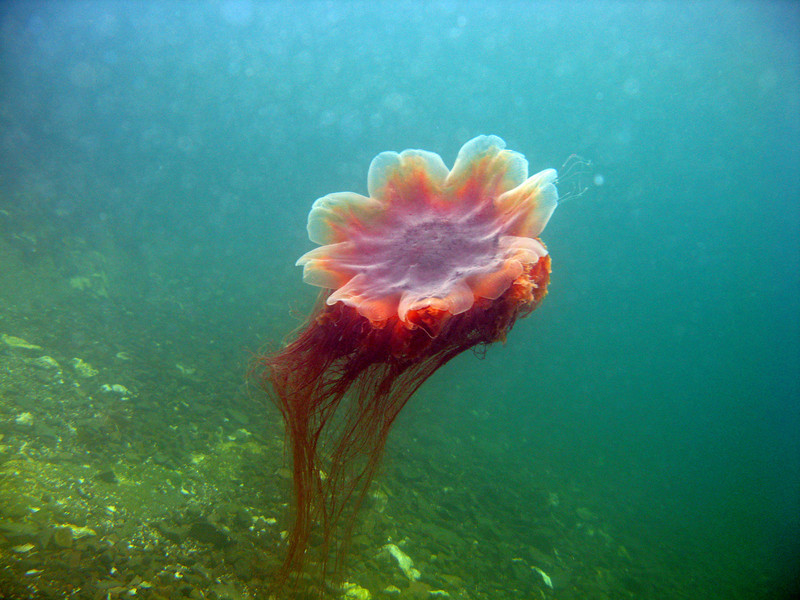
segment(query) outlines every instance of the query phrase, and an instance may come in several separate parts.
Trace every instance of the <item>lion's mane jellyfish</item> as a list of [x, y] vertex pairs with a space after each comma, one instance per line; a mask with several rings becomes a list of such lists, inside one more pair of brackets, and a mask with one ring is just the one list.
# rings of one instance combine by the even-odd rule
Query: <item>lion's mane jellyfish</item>
[[419, 150], [380, 153], [371, 163], [368, 175], [369, 197], [347, 192], [330, 194], [315, 201], [308, 217], [308, 238], [319, 246], [296, 261], [304, 267], [303, 280], [322, 289], [318, 303], [295, 339], [278, 352], [259, 358], [257, 368], [265, 388], [282, 412], [293, 463], [294, 513], [285, 560], [277, 576], [278, 586], [302, 572], [312, 537], [319, 551], [321, 577], [339, 573], [356, 513], [373, 478], [391, 426], [415, 390], [440, 367], [467, 349], [505, 339], [517, 319], [528, 315], [546, 295], [551, 258], [539, 237], [557, 204], [556, 170], [548, 169], [528, 178], [528, 164], [523, 155], [505, 149], [504, 141], [495, 136], [480, 136], [464, 144], [451, 171], [437, 154]]

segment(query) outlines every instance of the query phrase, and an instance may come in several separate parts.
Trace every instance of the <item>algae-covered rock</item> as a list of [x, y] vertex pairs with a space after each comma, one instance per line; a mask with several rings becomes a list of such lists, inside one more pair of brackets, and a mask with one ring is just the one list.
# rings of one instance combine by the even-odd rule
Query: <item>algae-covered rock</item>
[[362, 587], [355, 583], [349, 582], [344, 582], [342, 585], [343, 598], [350, 600], [371, 600], [372, 596], [368, 589]]
[[34, 421], [33, 415], [29, 412], [25, 412], [16, 416], [14, 420], [15, 424], [25, 427], [29, 427], [33, 425]]
[[383, 550], [393, 557], [396, 561], [400, 569], [409, 580], [414, 581], [418, 580], [421, 576], [420, 571], [413, 567], [413, 560], [406, 554], [395, 544], [390, 543], [383, 546]]
[[210, 544], [219, 548], [225, 547], [231, 544], [232, 540], [223, 528], [205, 518], [202, 518], [194, 523], [189, 527], [188, 535], [194, 539], [202, 543]]
[[44, 355], [40, 357], [33, 360], [33, 364], [38, 367], [43, 369], [52, 370], [60, 370], [60, 365], [52, 356]]
[[5, 344], [10, 347], [22, 349], [37, 350], [42, 350], [42, 347], [31, 343], [19, 337], [3, 334], [0, 336], [0, 340]]
[[109, 393], [114, 393], [120, 395], [130, 395], [131, 392], [128, 388], [121, 384], [103, 384], [101, 387], [101, 391]]
[[83, 275], [71, 277], [68, 282], [71, 289], [86, 292], [99, 297], [105, 298], [109, 298], [109, 283], [108, 276], [104, 270], [100, 270], [87, 275]]
[[95, 376], [100, 372], [88, 363], [81, 359], [76, 357], [72, 361], [71, 363], [77, 375], [86, 378], [90, 378]]
[[53, 544], [60, 548], [71, 548], [73, 541], [73, 533], [71, 528], [66, 526], [62, 526], [54, 528], [52, 538]]

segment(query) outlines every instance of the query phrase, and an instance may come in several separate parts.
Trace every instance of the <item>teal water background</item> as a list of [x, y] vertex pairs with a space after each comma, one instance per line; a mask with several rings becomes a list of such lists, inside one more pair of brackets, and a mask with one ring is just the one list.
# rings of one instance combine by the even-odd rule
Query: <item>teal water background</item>
[[[450, 166], [460, 145], [478, 133], [496, 134], [529, 159], [531, 172], [562, 165], [560, 191], [565, 197], [542, 236], [554, 260], [550, 293], [540, 310], [517, 325], [506, 345], [491, 348], [482, 362], [469, 353], [446, 367], [421, 391], [396, 426], [402, 433], [446, 428], [468, 461], [477, 456], [522, 473], [533, 464], [593, 492], [593, 510], [606, 515], [672, 564], [676, 579], [691, 571], [697, 585], [729, 598], [753, 590], [773, 596], [797, 591], [800, 550], [800, 12], [796, 3], [655, 3], [575, 2], [420, 3], [94, 2], [4, 2], [0, 14], [0, 208], [49, 233], [30, 252], [59, 256], [64, 236], [80, 236], [90, 248], [113, 248], [119, 259], [108, 320], [121, 320], [132, 332], [190, 357], [200, 346], [217, 361], [207, 367], [242, 379], [249, 352], [288, 334], [316, 296], [292, 264], [309, 248], [304, 222], [313, 199], [333, 191], [365, 192], [368, 162], [380, 151], [422, 148], [440, 153]], [[758, 581], [742, 577], [741, 564], [757, 565]]]

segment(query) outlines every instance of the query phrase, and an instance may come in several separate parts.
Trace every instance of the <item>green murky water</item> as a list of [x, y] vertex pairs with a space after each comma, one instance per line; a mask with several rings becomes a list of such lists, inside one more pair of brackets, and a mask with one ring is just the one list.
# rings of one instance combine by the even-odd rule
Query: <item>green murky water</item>
[[[530, 160], [531, 172], [560, 165], [562, 203], [542, 236], [553, 259], [552, 285], [543, 305], [482, 359], [468, 352], [434, 375], [402, 413], [389, 439], [385, 460], [354, 529], [344, 586], [323, 588], [326, 596], [346, 598], [554, 599], [787, 598], [798, 591], [800, 487], [798, 187], [800, 90], [799, 13], [794, 3], [647, 4], [265, 3], [227, 1], [202, 3], [17, 2], [0, 10], [0, 598], [267, 599], [271, 574], [282, 558], [291, 485], [280, 415], [247, 380], [254, 355], [287, 337], [313, 304], [315, 290], [303, 285], [293, 261], [309, 249], [304, 220], [314, 198], [342, 189], [365, 193], [368, 162], [380, 151], [422, 148], [439, 152], [450, 165], [460, 144], [480, 133], [496, 133]], [[310, 573], [297, 585], [297, 598], [319, 595], [312, 559]]]

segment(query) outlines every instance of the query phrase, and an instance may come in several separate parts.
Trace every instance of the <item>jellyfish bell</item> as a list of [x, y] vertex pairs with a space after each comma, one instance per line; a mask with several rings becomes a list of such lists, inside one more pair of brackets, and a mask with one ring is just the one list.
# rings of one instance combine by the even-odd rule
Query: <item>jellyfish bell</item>
[[343, 302], [371, 321], [379, 323], [395, 316], [408, 324], [408, 312], [431, 306], [455, 316], [470, 309], [478, 298], [495, 299], [522, 273], [523, 264], [535, 263], [548, 252], [537, 238], [557, 205], [556, 172], [551, 169], [527, 178], [527, 162], [521, 154], [504, 149], [504, 142], [496, 136], [479, 136], [463, 146], [451, 172], [437, 154], [418, 150], [382, 153], [373, 160], [369, 172], [369, 198], [348, 192], [328, 195], [315, 202], [308, 218], [309, 239], [322, 245], [299, 259], [307, 283], [334, 290], [327, 298], [327, 305]]
[[296, 338], [279, 352], [258, 359], [261, 382], [282, 413], [293, 463], [294, 513], [285, 560], [275, 578], [279, 587], [304, 568], [312, 528], [319, 527], [319, 572], [322, 578], [339, 575], [356, 514], [375, 473], [389, 430], [397, 415], [418, 387], [442, 365], [469, 348], [504, 340], [517, 319], [533, 311], [546, 294], [550, 271], [550, 257], [539, 237], [558, 203], [555, 169], [548, 169], [528, 178], [528, 164], [523, 155], [506, 149], [502, 138], [481, 135], [463, 145], [451, 171], [437, 154], [420, 150], [381, 153], [370, 163], [367, 196], [347, 192], [325, 195], [313, 204], [308, 219], [308, 235], [318, 246], [298, 259], [305, 282], [321, 288], [320, 300]]

